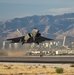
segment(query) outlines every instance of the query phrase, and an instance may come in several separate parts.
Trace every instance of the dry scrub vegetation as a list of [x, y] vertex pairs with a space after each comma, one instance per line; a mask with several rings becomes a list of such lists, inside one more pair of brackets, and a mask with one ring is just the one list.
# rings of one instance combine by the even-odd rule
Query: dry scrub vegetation
[[48, 64], [50, 65], [45, 64], [47, 65], [41, 64], [43, 65], [39, 64], [27, 64], [19, 63], [21, 64], [17, 63], [0, 63], [0, 75], [74, 75], [74, 68], [72, 67], [67, 68], [63, 68], [63, 73], [58, 74], [56, 71], [56, 67], [52, 67], [53, 63], [52, 65]]

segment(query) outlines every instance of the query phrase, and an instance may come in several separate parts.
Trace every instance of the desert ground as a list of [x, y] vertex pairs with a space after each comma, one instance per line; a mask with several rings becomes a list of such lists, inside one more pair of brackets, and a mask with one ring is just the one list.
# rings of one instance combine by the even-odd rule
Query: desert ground
[[[47, 63], [42, 64], [44, 63], [10, 63], [0, 62], [0, 75], [74, 75], [74, 65], [72, 68], [71, 65], [73, 64], [65, 64], [67, 63], [63, 64], [59, 64]], [[10, 57], [17, 57], [21, 56], [19, 57], [25, 56], [25, 53], [21, 51], [16, 52], [18, 51], [13, 52], [15, 51], [11, 52], [12, 51], [7, 52], [7, 54], [4, 50], [3, 52], [0, 52], [1, 54], [0, 55], [6, 57], [6, 56]], [[63, 73], [59, 74], [60, 73], [56, 73], [56, 68], [63, 68]], [[4, 51], [5, 53], [3, 53]], [[4, 54], [6, 53], [6, 55]]]
[[[74, 75], [74, 67], [71, 67], [72, 64], [57, 64], [47, 63], [49, 64], [43, 63], [45, 64], [37, 63], [39, 64], [35, 63], [2, 63], [1, 61], [0, 66], [0, 75]], [[64, 70], [64, 72], [60, 74], [56, 73], [56, 68], [63, 68]]]

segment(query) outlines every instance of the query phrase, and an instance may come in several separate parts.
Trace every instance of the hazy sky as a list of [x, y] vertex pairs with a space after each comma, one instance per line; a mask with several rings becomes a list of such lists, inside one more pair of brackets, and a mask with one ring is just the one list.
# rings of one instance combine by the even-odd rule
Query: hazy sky
[[73, 13], [74, 11], [74, 0], [0, 0], [0, 21], [6, 20], [18, 17], [22, 17], [36, 15], [53, 15], [67, 13]]

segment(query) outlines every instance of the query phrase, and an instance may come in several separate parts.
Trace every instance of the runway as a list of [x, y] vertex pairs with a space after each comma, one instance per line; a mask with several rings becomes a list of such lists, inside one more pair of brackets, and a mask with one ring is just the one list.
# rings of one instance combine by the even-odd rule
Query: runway
[[48, 57], [0, 57], [0, 62], [11, 62], [24, 63], [74, 63], [74, 56], [50, 56]]

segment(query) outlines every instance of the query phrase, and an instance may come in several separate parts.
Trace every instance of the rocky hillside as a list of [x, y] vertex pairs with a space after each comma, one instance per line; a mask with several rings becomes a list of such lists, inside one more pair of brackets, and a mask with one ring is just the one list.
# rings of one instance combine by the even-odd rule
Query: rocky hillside
[[38, 16], [34, 15], [36, 16], [31, 16], [20, 18], [16, 18], [1, 22], [0, 23], [0, 38], [1, 40], [4, 39], [12, 37], [20, 36], [18, 32], [18, 30], [23, 34], [30, 32], [33, 28], [38, 28], [42, 34], [42, 35], [52, 38], [50, 37], [55, 38], [56, 36], [56, 39], [60, 39], [58, 38], [62, 39], [64, 37], [62, 36], [68, 35], [69, 36], [73, 36], [74, 38], [74, 13], [68, 13], [70, 14], [56, 15], [57, 16], [48, 15]]

